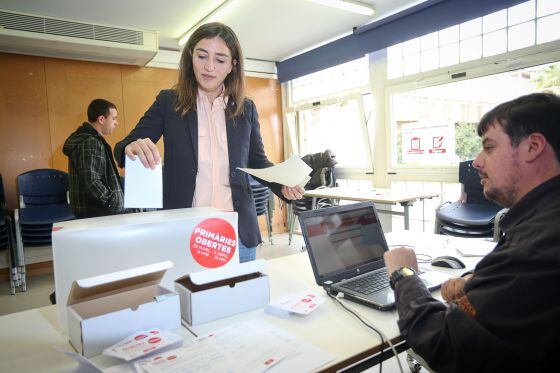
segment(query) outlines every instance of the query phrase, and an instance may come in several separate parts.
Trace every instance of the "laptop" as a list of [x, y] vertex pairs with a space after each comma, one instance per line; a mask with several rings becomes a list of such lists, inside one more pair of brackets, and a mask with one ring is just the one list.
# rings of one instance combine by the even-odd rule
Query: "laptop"
[[[298, 217], [316, 281], [321, 286], [328, 292], [343, 293], [344, 298], [373, 307], [380, 310], [388, 310], [394, 308], [395, 300], [393, 291], [390, 286], [384, 262], [383, 255], [389, 249], [375, 208], [372, 202], [357, 203], [301, 212]], [[438, 289], [442, 283], [453, 276], [421, 267], [419, 275], [429, 289], [434, 290]]]

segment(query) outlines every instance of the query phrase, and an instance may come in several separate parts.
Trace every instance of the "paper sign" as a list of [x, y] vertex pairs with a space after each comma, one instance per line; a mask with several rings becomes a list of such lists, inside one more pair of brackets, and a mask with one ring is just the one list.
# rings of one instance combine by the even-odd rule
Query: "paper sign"
[[302, 186], [306, 184], [310, 179], [309, 175], [313, 170], [294, 153], [288, 160], [271, 167], [262, 169], [238, 168], [243, 171], [268, 182], [273, 182], [292, 187], [299, 185]]
[[126, 155], [125, 171], [124, 204], [124, 208], [163, 208], [162, 198], [162, 170], [161, 163], [153, 169], [144, 167], [138, 157], [133, 161]]
[[151, 330], [137, 332], [103, 351], [103, 355], [116, 357], [128, 361], [138, 358], [170, 346], [175, 345], [182, 341], [182, 338], [168, 331], [163, 332], [158, 329], [149, 329]]
[[266, 310], [266, 312], [280, 316], [284, 316], [288, 313], [293, 313], [303, 315], [307, 315], [316, 309], [321, 304], [324, 302], [325, 299], [312, 292], [306, 292], [304, 293], [293, 293], [276, 300], [270, 303]]

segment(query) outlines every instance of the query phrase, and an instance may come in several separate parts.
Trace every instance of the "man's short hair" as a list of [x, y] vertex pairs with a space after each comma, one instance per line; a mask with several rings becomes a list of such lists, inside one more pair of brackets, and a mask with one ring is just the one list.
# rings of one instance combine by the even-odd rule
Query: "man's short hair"
[[521, 141], [533, 133], [538, 133], [542, 134], [554, 149], [557, 160], [560, 161], [560, 97], [551, 93], [534, 93], [500, 104], [483, 116], [478, 126], [477, 131], [478, 135], [482, 137], [489, 127], [496, 122], [502, 127], [504, 132], [508, 135], [513, 146], [518, 146]]
[[112, 103], [104, 99], [94, 99], [89, 105], [87, 111], [88, 121], [92, 122], [96, 122], [99, 116], [103, 116], [107, 117], [110, 113], [111, 108], [116, 110], [116, 106]]

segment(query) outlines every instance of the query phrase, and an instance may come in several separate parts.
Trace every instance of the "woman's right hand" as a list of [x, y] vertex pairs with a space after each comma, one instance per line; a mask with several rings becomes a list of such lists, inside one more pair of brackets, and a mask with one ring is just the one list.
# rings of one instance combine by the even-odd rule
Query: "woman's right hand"
[[143, 139], [138, 139], [135, 141], [128, 144], [125, 148], [125, 153], [131, 160], [135, 160], [137, 155], [145, 167], [153, 169], [159, 164], [161, 160], [158, 148], [148, 137]]

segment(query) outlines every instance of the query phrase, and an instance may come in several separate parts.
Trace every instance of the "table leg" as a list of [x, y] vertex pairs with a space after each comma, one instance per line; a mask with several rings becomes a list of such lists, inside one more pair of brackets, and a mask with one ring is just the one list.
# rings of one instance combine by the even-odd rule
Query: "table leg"
[[409, 209], [410, 205], [408, 203], [404, 203], [406, 204], [403, 204], [404, 210], [404, 226], [405, 230], [409, 230], [410, 226], [409, 228], [410, 221], [409, 223], [410, 216], [409, 218]]

